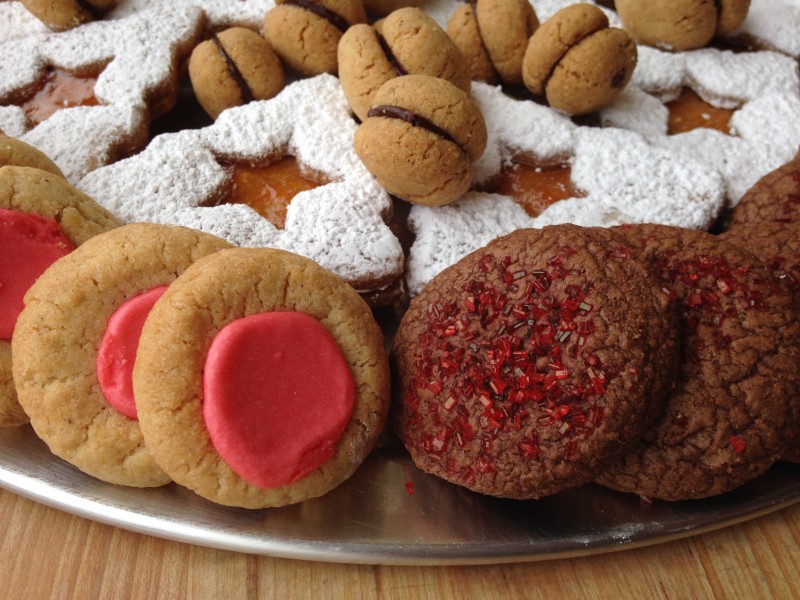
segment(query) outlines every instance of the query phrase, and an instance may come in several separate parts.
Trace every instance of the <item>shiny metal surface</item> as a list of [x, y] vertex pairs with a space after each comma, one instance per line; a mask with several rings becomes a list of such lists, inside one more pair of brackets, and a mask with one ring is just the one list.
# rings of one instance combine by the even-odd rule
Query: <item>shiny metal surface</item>
[[[643, 505], [638, 498], [589, 485], [538, 501], [523, 502], [482, 497], [419, 472], [402, 449], [390, 442], [373, 453], [354, 477], [326, 496], [286, 508], [251, 511], [217, 506], [174, 484], [158, 489], [123, 488], [97, 481], [54, 457], [29, 427], [0, 430], [0, 486], [40, 502], [94, 520], [146, 534], [199, 545], [278, 557], [369, 564], [474, 564], [547, 559], [600, 553], [658, 543], [718, 528], [776, 510], [800, 500], [800, 465], [778, 464], [760, 478], [731, 493], [703, 501]], [[406, 490], [406, 483], [413, 482], [413, 495]]]

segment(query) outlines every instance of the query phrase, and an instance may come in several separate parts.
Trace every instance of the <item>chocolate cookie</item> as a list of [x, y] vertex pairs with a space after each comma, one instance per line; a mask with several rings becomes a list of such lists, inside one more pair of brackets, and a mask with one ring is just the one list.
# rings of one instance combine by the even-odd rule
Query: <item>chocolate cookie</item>
[[700, 48], [707, 45], [715, 35], [724, 35], [732, 32], [743, 23], [749, 10], [750, 0], [616, 0], [615, 7], [626, 29], [637, 42], [669, 50], [682, 51]]
[[680, 302], [683, 361], [675, 376], [677, 386], [668, 399], [665, 412], [633, 450], [599, 477], [600, 484], [648, 497], [669, 500], [701, 498], [727, 492], [764, 472], [784, 454], [787, 443], [796, 437], [800, 359], [800, 328], [790, 294], [782, 288], [758, 259], [740, 248], [703, 232], [653, 225], [625, 227], [622, 231], [652, 262], [664, 286]]
[[[800, 223], [764, 222], [766, 223], [755, 223], [747, 227], [738, 227], [731, 231], [723, 233], [719, 238], [746, 249], [762, 260], [769, 270], [794, 297], [796, 313], [800, 313]], [[800, 440], [796, 440], [794, 444], [790, 445], [784, 458], [795, 462], [800, 462]], [[800, 428], [800, 414], [794, 417]]]
[[659, 411], [677, 355], [675, 315], [668, 296], [660, 291], [646, 264], [636, 258], [630, 243], [613, 231], [564, 225], [514, 232], [473, 253], [435, 277], [415, 300], [402, 320], [393, 346], [393, 366], [399, 392], [395, 420], [400, 436], [420, 469], [481, 493], [518, 499], [537, 498], [585, 483], [629, 448]]
[[108, 11], [116, 4], [118, 0], [21, 0], [23, 5], [36, 17], [51, 29], [55, 31], [63, 31], [93, 20], [100, 18], [104, 12]]
[[134, 386], [143, 432], [156, 460], [177, 481], [206, 498], [222, 504], [253, 508], [284, 505], [325, 494], [352, 474], [375, 444], [385, 421], [390, 395], [388, 365], [381, 333], [367, 305], [349, 285], [309, 260], [283, 251], [267, 249], [231, 249], [199, 261], [173, 284], [154, 308], [144, 328], [134, 373]]
[[741, 199], [731, 212], [726, 228], [730, 230], [750, 227], [757, 223], [770, 222], [779, 222], [788, 223], [800, 221], [800, 155], [790, 162], [778, 168], [761, 178]]
[[356, 130], [354, 141], [355, 151], [366, 167], [387, 191], [411, 202], [430, 205], [440, 205], [453, 202], [466, 192], [472, 182], [472, 163], [482, 155], [487, 139], [486, 125], [480, 110], [468, 95], [445, 80], [423, 75], [408, 75], [387, 81], [376, 93], [366, 119]]
[[214, 119], [225, 109], [252, 101], [270, 99], [284, 87], [284, 75], [279, 59], [269, 43], [254, 31], [241, 27], [234, 27], [213, 35], [211, 39], [203, 42], [194, 48], [189, 61], [189, 73], [195, 96], [205, 111]]
[[274, 8], [267, 13], [264, 24], [265, 35], [278, 55], [288, 66], [304, 75], [314, 75], [324, 73], [337, 74], [337, 46], [343, 34], [352, 25], [366, 22], [366, 15], [361, 0], [277, 0]]
[[[112, 215], [89, 197], [70, 186], [63, 177], [34, 168], [21, 166], [2, 166], [0, 170], [0, 426], [13, 426], [28, 423], [28, 417], [19, 404], [12, 376], [11, 341], [19, 313], [23, 310], [23, 297], [33, 283], [50, 264], [95, 235], [116, 227], [118, 223]], [[15, 161], [29, 152], [24, 145], [8, 139], [8, 157]], [[25, 158], [32, 156], [37, 164], [43, 160], [37, 152]]]
[[197, 258], [230, 246], [219, 238], [185, 228], [148, 224], [134, 224], [118, 228], [93, 238], [49, 268], [30, 289], [12, 342], [13, 374], [21, 404], [30, 418], [33, 428], [54, 453], [90, 475], [111, 483], [140, 487], [160, 486], [171, 480], [159, 467], [146, 447], [138, 424], [132, 395], [131, 376], [141, 325], [154, 300], [153, 293], [159, 293]]
[[525, 87], [535, 95], [544, 97], [550, 106], [573, 115], [588, 114], [606, 105], [624, 90], [630, 80], [637, 62], [636, 44], [624, 30], [609, 27], [608, 18], [598, 7], [588, 4], [575, 4], [560, 10], [538, 28], [530, 38], [523, 61], [522, 74]]
[[527, 0], [479, 0], [473, 5], [465, 5], [458, 8], [451, 16], [447, 26], [447, 31], [465, 58], [472, 78], [494, 84], [501, 82], [510, 85], [520, 85], [522, 81], [522, 64], [529, 39], [540, 24], [533, 8]]
[[42, 152], [26, 143], [11, 137], [5, 135], [0, 132], [0, 167], [7, 165], [29, 167], [36, 168], [64, 178], [64, 175], [56, 164]]
[[393, 12], [374, 27], [364, 24], [354, 25], [343, 35], [338, 47], [339, 76], [343, 90], [353, 111], [361, 121], [365, 120], [375, 94], [379, 87], [392, 78], [409, 74], [428, 75], [445, 79], [467, 93], [470, 89], [470, 80], [461, 53], [448, 36], [435, 21], [418, 8], [403, 8]]

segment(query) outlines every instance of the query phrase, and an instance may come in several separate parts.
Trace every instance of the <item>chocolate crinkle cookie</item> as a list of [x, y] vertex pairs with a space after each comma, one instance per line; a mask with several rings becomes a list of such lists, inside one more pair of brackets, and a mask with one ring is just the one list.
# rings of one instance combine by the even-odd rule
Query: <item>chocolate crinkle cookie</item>
[[785, 223], [800, 222], [800, 154], [792, 160], [762, 177], [742, 198], [732, 211], [726, 229], [731, 230], [750, 227], [752, 224], [766, 222], [781, 222]]
[[597, 479], [602, 485], [652, 498], [675, 500], [702, 498], [727, 492], [763, 473], [784, 454], [786, 447], [796, 437], [800, 364], [800, 328], [790, 295], [757, 258], [735, 245], [703, 232], [655, 225], [629, 226], [621, 230], [650, 259], [661, 279], [661, 285], [673, 295], [680, 307], [683, 361], [675, 375], [677, 386], [667, 400], [665, 412], [634, 449]]
[[633, 445], [660, 410], [678, 356], [675, 307], [642, 260], [637, 259], [631, 243], [615, 231], [564, 225], [535, 230], [518, 230], [465, 257], [433, 279], [411, 305], [400, 326], [393, 346], [393, 366], [399, 393], [394, 412], [395, 425], [418, 468], [483, 494], [520, 499], [539, 498], [586, 482]]

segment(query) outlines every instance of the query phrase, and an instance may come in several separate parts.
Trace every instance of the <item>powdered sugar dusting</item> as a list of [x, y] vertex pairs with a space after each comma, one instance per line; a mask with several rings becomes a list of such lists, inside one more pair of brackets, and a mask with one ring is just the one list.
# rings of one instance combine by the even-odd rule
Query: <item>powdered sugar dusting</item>
[[800, 57], [800, 4], [799, 0], [751, 0], [750, 7], [747, 18], [740, 28], [733, 35], [743, 34], [750, 36], [760, 41], [770, 48], [789, 54], [795, 57]]
[[[272, 100], [257, 102], [225, 111], [214, 124], [204, 129], [159, 136], [140, 154], [90, 173], [77, 186], [125, 221], [148, 221], [189, 226], [213, 233], [241, 246], [277, 247], [309, 257], [344, 278], [362, 292], [382, 288], [399, 279], [403, 270], [402, 248], [386, 223], [392, 211], [389, 195], [376, 184], [356, 156], [351, 143], [356, 127], [337, 79], [329, 74], [292, 83]], [[296, 195], [288, 208], [285, 228], [281, 231], [245, 205], [216, 205], [229, 177], [216, 158], [252, 160], [278, 154], [294, 155], [305, 167], [326, 174], [333, 182]]]
[[65, 32], [34, 35], [0, 45], [0, 102], [37, 82], [49, 65], [72, 71], [106, 65], [95, 86], [95, 95], [105, 106], [61, 109], [46, 121], [31, 129], [21, 109], [15, 105], [0, 108], [0, 129], [35, 146], [55, 160], [70, 181], [76, 182], [91, 170], [117, 157], [116, 148], [124, 144], [134, 146], [145, 141], [149, 103], [161, 100], [164, 93], [177, 85], [177, 63], [179, 56], [186, 53], [199, 33], [202, 15], [198, 8], [185, 7], [174, 9], [162, 7], [158, 10], [146, 11], [118, 21], [96, 21]]
[[49, 32], [48, 28], [28, 11], [21, 2], [2, 1], [0, 4], [0, 36], [0, 44], [31, 35]]
[[[259, 30], [262, 26], [266, 13], [275, 6], [274, 0], [171, 0], [170, 5], [174, 7], [178, 5], [200, 8], [206, 16], [210, 27], [214, 29], [221, 29], [233, 26], [244, 26]], [[106, 16], [113, 19], [131, 15], [140, 11], [164, 5], [164, 0], [123, 0]]]
[[[797, 119], [800, 94], [800, 78], [796, 61], [788, 56], [769, 51], [738, 53], [710, 48], [676, 54], [645, 47], [639, 47], [640, 59], [630, 87], [612, 104], [601, 111], [603, 124], [632, 130], [642, 134], [651, 142], [715, 167], [724, 177], [730, 202], [735, 205], [746, 191], [766, 173], [791, 160], [800, 145], [800, 124]], [[666, 136], [668, 112], [662, 102], [676, 98], [683, 87], [691, 88], [710, 104], [723, 108], [736, 109], [730, 123], [734, 135], [725, 135], [712, 129], [698, 129], [672, 136]]]
[[[724, 183], [715, 168], [666, 148], [654, 146], [639, 134], [621, 129], [580, 127], [531, 101], [512, 99], [481, 83], [473, 83], [473, 93], [486, 119], [490, 145], [487, 154], [501, 157], [488, 162], [496, 168], [520, 151], [548, 163], [555, 157], [571, 162], [573, 185], [585, 193], [585, 197], [568, 199], [554, 204], [533, 219], [509, 197], [473, 191], [454, 204], [442, 207], [413, 206], [408, 219], [416, 238], [410, 252], [406, 282], [412, 294], [418, 293], [427, 282], [443, 269], [494, 238], [519, 228], [569, 222], [587, 226], [610, 226], [624, 223], [653, 222], [692, 228], [707, 228], [717, 216], [725, 199]], [[519, 126], [538, 128], [520, 136]]]

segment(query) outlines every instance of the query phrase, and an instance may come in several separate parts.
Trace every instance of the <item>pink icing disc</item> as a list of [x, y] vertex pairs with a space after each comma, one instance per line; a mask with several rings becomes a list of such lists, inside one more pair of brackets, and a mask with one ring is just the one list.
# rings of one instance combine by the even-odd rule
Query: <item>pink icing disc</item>
[[143, 327], [152, 307], [167, 289], [167, 286], [160, 286], [130, 298], [121, 305], [110, 318], [98, 351], [96, 361], [96, 370], [101, 389], [105, 398], [111, 406], [124, 415], [132, 419], [137, 419], [137, 414], [133, 390], [132, 373]]
[[0, 340], [11, 340], [18, 316], [24, 308], [23, 297], [39, 276], [54, 262], [74, 249], [74, 245], [65, 237], [56, 221], [38, 214], [17, 211], [0, 208]]
[[300, 312], [272, 312], [252, 315], [233, 321], [215, 336], [206, 359], [204, 375], [204, 419], [213, 444], [224, 461], [245, 480], [258, 487], [268, 489], [292, 483], [318, 468], [331, 458], [352, 414], [355, 401], [355, 386], [349, 367], [333, 337], [317, 319]]

